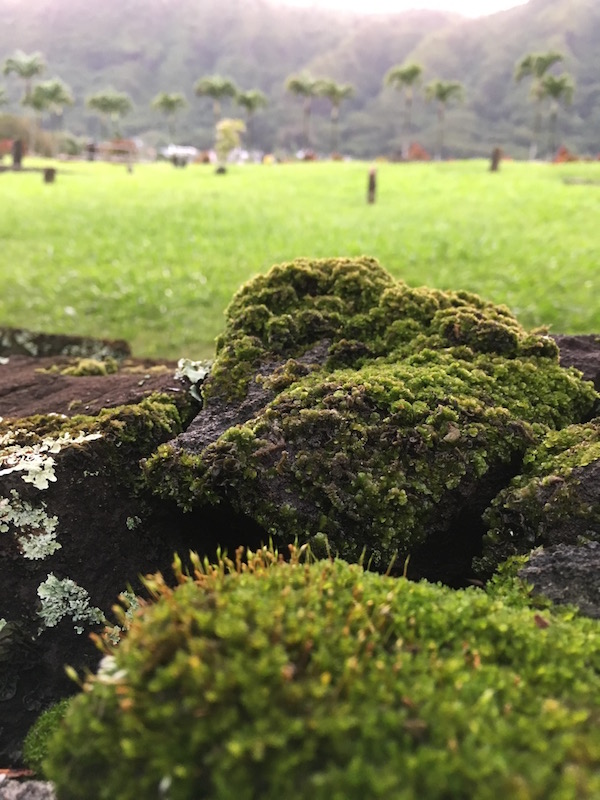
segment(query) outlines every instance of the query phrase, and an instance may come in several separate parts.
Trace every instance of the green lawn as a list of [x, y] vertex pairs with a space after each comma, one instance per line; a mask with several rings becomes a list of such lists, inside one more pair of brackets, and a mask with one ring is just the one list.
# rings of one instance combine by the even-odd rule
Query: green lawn
[[76, 163], [60, 164], [56, 184], [44, 184], [39, 173], [0, 173], [0, 325], [25, 326], [40, 330], [126, 338], [137, 355], [202, 358], [212, 355], [214, 338], [222, 329], [224, 308], [240, 284], [273, 264], [299, 257], [373, 255], [394, 275], [413, 285], [472, 290], [489, 299], [507, 304], [527, 327], [549, 325], [553, 332], [600, 332], [600, 163], [562, 165], [503, 163], [499, 174], [490, 174], [485, 161], [428, 164], [379, 164], [377, 204], [366, 205], [367, 163], [317, 163], [232, 167], [225, 176], [216, 175], [212, 166], [198, 165], [176, 170], [169, 164], [140, 165], [129, 175], [123, 165]]

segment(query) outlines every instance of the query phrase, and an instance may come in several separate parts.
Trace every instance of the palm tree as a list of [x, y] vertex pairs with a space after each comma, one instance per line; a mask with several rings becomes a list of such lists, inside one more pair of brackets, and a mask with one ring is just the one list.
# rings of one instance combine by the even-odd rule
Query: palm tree
[[575, 87], [571, 78], [568, 74], [564, 74], [557, 76], [550, 74], [545, 74], [542, 80], [542, 91], [543, 97], [549, 98], [551, 102], [550, 115], [550, 132], [549, 143], [551, 158], [556, 150], [556, 124], [559, 106], [561, 101], [568, 105], [571, 103]]
[[235, 98], [238, 93], [235, 83], [229, 79], [216, 75], [200, 78], [194, 86], [195, 95], [200, 96], [205, 96], [211, 98], [213, 102], [213, 112], [216, 123], [221, 119], [221, 101], [226, 98]]
[[185, 96], [181, 93], [170, 93], [161, 92], [155, 96], [150, 106], [166, 115], [168, 122], [169, 137], [173, 142], [175, 133], [175, 122], [176, 114], [188, 106]]
[[303, 129], [305, 148], [310, 149], [311, 144], [310, 125], [312, 106], [312, 99], [316, 94], [318, 82], [307, 74], [290, 76], [286, 81], [286, 90], [303, 100]]
[[437, 160], [441, 160], [443, 156], [444, 137], [445, 115], [447, 105], [452, 99], [461, 100], [464, 95], [463, 85], [460, 82], [437, 79], [427, 85], [426, 90], [426, 95], [427, 99], [436, 101], [437, 105], [438, 129], [438, 139], [436, 156]]
[[[44, 58], [41, 53], [37, 52], [31, 54], [27, 54], [18, 49], [13, 55], [5, 60], [3, 67], [3, 71], [4, 75], [14, 74], [24, 82], [24, 93], [22, 99], [22, 105], [30, 105], [29, 100], [32, 90], [34, 78], [42, 74], [46, 66]], [[33, 151], [33, 145], [34, 133], [33, 128], [36, 121], [32, 121], [29, 134], [29, 148]]]
[[[50, 112], [62, 117], [63, 112], [65, 107], [74, 103], [74, 99], [69, 86], [59, 78], [56, 78], [40, 83], [34, 86], [24, 103], [29, 106], [42, 117], [45, 112]], [[34, 150], [33, 131], [31, 132], [31, 149]]]
[[47, 109], [61, 118], [64, 112], [65, 107], [74, 105], [74, 98], [70, 87], [59, 78], [54, 78], [38, 85], [35, 89], [40, 88], [45, 92]]
[[49, 107], [49, 101], [46, 89], [42, 84], [36, 84], [23, 100], [23, 104], [29, 106], [33, 112], [33, 118], [29, 130], [29, 148], [31, 153], [35, 153], [36, 143], [36, 118], [39, 113], [40, 118]]
[[404, 133], [402, 145], [402, 156], [405, 160], [408, 156], [409, 143], [411, 132], [411, 127], [412, 107], [415, 89], [420, 82], [423, 70], [421, 66], [415, 63], [395, 66], [388, 71], [384, 79], [384, 84], [393, 88], [405, 94], [405, 110]]
[[316, 82], [315, 93], [326, 98], [331, 102], [331, 110], [330, 114], [332, 129], [332, 153], [338, 152], [339, 134], [338, 126], [339, 120], [339, 112], [341, 103], [354, 95], [354, 87], [349, 84], [340, 85], [331, 80], [321, 79]]
[[260, 90], [251, 90], [238, 93], [236, 99], [237, 104], [245, 110], [247, 119], [246, 124], [246, 129], [248, 133], [248, 149], [251, 149], [252, 130], [251, 125], [251, 119], [253, 115], [259, 108], [266, 107], [268, 100], [266, 96]]
[[29, 55], [18, 49], [14, 55], [6, 59], [3, 66], [3, 73], [6, 75], [14, 74], [19, 78], [24, 81], [24, 91], [23, 102], [25, 105], [32, 90], [34, 78], [42, 74], [46, 65], [42, 54], [38, 52]]
[[113, 135], [116, 139], [120, 137], [120, 122], [121, 118], [131, 111], [133, 107], [132, 101], [128, 94], [117, 92], [111, 89], [106, 89], [87, 98], [86, 102], [89, 108], [98, 113], [101, 117], [105, 117], [111, 121], [113, 126]]
[[564, 56], [559, 51], [550, 51], [542, 54], [531, 53], [523, 57], [516, 67], [515, 74], [515, 79], [518, 83], [525, 78], [532, 78], [533, 81], [531, 91], [535, 109], [534, 114], [533, 131], [529, 157], [532, 161], [537, 157], [539, 135], [541, 126], [541, 108], [544, 95], [542, 82], [545, 75], [553, 65], [563, 60]]

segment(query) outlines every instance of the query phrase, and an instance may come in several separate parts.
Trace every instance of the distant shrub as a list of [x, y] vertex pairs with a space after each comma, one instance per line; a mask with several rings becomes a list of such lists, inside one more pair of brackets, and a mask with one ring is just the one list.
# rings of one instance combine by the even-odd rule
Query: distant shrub
[[332, 800], [398, 799], [597, 798], [600, 794], [600, 638], [597, 623], [562, 612], [528, 608], [525, 591], [496, 585], [489, 596], [479, 589], [456, 590], [382, 576], [338, 560], [304, 563], [296, 554], [289, 563], [278, 562], [273, 553], [248, 554], [247, 564], [226, 562], [202, 569], [197, 561], [194, 579], [178, 573], [179, 585], [172, 591], [157, 574], [148, 584], [157, 601], [139, 610], [119, 646], [108, 646], [97, 675], [86, 678], [83, 693], [74, 699], [50, 747], [45, 773], [56, 782], [60, 800], [167, 798], [171, 800]]

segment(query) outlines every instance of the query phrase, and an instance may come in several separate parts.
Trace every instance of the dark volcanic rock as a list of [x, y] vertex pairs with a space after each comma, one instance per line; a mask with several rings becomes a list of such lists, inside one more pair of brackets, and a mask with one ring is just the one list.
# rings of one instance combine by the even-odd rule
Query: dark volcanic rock
[[535, 594], [544, 595], [556, 603], [577, 605], [584, 615], [600, 619], [600, 542], [594, 541], [581, 545], [559, 545], [533, 553], [529, 561], [524, 568], [520, 570], [519, 576], [533, 585]]
[[585, 379], [593, 382], [596, 389], [600, 392], [600, 336], [593, 334], [588, 335], [554, 335], [553, 339], [557, 342], [560, 352], [560, 364], [566, 367], [574, 367], [581, 371]]
[[537, 547], [550, 547], [561, 544], [574, 546], [590, 540], [600, 540], [600, 417], [583, 424], [571, 425], [560, 431], [549, 432], [538, 445], [528, 452], [522, 472], [495, 499], [485, 516], [489, 530], [483, 538], [483, 553], [476, 563], [478, 571], [484, 576], [491, 574], [498, 565], [512, 555], [526, 554]]
[[23, 355], [36, 357], [61, 356], [96, 358], [113, 358], [122, 359], [132, 355], [128, 343], [122, 340], [106, 340], [77, 336], [57, 334], [49, 334], [21, 328], [0, 327], [0, 356]]
[[[185, 391], [183, 385], [174, 379], [175, 364], [170, 362], [157, 363], [148, 360], [128, 359], [120, 363], [115, 363], [53, 356], [37, 358], [25, 355], [4, 356], [0, 361], [0, 417], [20, 418], [38, 414], [56, 413], [71, 416], [78, 414], [97, 414], [101, 409], [139, 402], [153, 392], [170, 391], [176, 393]], [[79, 370], [81, 374], [72, 374], [66, 370]], [[106, 363], [115, 371], [106, 371]]]
[[0, 764], [18, 764], [23, 736], [42, 709], [76, 688], [63, 671], [66, 663], [80, 670], [94, 667], [100, 654], [87, 635], [109, 620], [118, 594], [129, 587], [140, 590], [139, 575], [159, 569], [169, 573], [174, 551], [186, 553], [190, 546], [185, 524], [176, 525], [181, 513], [141, 490], [139, 460], [151, 453], [158, 444], [181, 432], [200, 407], [190, 396], [188, 383], [175, 378], [172, 365], [131, 361], [106, 375], [88, 375], [89, 370], [102, 369], [96, 362], [11, 356], [0, 368], [0, 668]]

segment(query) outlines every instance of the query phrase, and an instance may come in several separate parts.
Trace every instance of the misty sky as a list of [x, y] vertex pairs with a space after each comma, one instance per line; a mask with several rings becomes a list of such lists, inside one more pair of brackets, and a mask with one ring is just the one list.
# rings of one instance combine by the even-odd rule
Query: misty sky
[[433, 9], [451, 11], [470, 17], [484, 16], [513, 7], [524, 4], [527, 0], [272, 0], [278, 3], [284, 5], [345, 10], [360, 13], [388, 13], [404, 11], [410, 9]]

